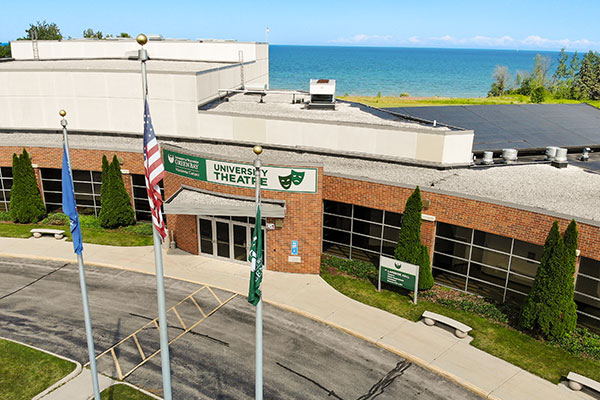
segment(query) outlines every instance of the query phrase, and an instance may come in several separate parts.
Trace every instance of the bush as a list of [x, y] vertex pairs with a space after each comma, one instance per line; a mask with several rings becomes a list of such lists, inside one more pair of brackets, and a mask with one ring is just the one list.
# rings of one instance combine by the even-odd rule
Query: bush
[[46, 208], [41, 196], [35, 175], [29, 155], [24, 148], [23, 153], [19, 156], [13, 153], [13, 184], [11, 188], [11, 195], [9, 213], [10, 211], [11, 220], [17, 223], [27, 223], [38, 222], [46, 216]]
[[128, 226], [124, 228], [126, 231], [142, 235], [153, 235], [153, 227], [152, 223], [143, 222], [139, 222], [134, 225]]
[[62, 226], [71, 224], [70, 223], [69, 218], [66, 214], [62, 213], [51, 213], [53, 214], [49, 214], [46, 218], [42, 220], [42, 224], [47, 225], [57, 225]]
[[99, 222], [99, 218], [93, 215], [79, 215], [79, 218], [81, 227], [101, 229], [102, 228]]
[[574, 252], [571, 248], [577, 244], [576, 227], [572, 222], [567, 239], [569, 248], [566, 247], [564, 241], [559, 232], [558, 224], [555, 220], [546, 240], [539, 265], [533, 285], [521, 310], [519, 321], [521, 328], [531, 330], [539, 330], [546, 337], [552, 340], [559, 340], [574, 330], [577, 322], [576, 305], [573, 299], [574, 293]]
[[2, 211], [4, 212], [0, 212], [0, 221], [12, 221], [11, 216], [10, 218], [10, 214], [7, 210], [6, 212]]
[[378, 276], [378, 270], [376, 266], [370, 263], [364, 261], [344, 259], [331, 256], [325, 256], [322, 261], [322, 265], [326, 267], [332, 267], [340, 271], [352, 276], [373, 281], [377, 280]]
[[544, 87], [540, 86], [539, 86], [534, 89], [531, 92], [530, 98], [532, 103], [541, 103], [545, 100], [546, 94]]
[[120, 165], [115, 154], [110, 165], [105, 155], [103, 156], [102, 163], [101, 210], [98, 218], [100, 225], [104, 228], [116, 228], [135, 224], [135, 214], [132, 207], [129, 195], [125, 189], [120, 169]]
[[449, 307], [454, 309], [476, 314], [495, 321], [505, 323], [509, 323], [509, 318], [506, 312], [503, 310], [496, 304], [492, 302], [465, 300], [443, 299], [437, 299], [435, 302]]
[[417, 187], [407, 201], [404, 213], [402, 217], [402, 225], [400, 232], [397, 246], [395, 250], [395, 259], [419, 266], [419, 290], [427, 290], [433, 287], [434, 282], [431, 270], [431, 266], [428, 248], [421, 243], [421, 216], [422, 204], [419, 186]]
[[591, 332], [584, 328], [576, 328], [573, 332], [553, 341], [554, 344], [556, 344], [565, 350], [576, 355], [585, 355], [600, 360], [600, 336]]

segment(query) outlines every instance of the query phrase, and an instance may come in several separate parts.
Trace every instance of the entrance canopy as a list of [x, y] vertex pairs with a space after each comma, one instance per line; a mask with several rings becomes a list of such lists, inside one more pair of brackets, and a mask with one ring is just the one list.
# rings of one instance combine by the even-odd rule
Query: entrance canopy
[[[239, 196], [203, 190], [184, 185], [164, 203], [164, 210], [166, 214], [194, 215], [207, 216], [241, 216], [254, 217], [256, 213], [255, 199], [253, 197]], [[286, 209], [284, 200], [262, 199], [261, 206], [261, 217], [284, 218]]]

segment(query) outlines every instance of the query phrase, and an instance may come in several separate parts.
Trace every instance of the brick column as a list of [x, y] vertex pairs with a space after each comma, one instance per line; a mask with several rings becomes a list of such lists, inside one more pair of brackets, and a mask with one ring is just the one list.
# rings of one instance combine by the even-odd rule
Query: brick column
[[435, 241], [436, 227], [435, 217], [427, 214], [422, 214], [421, 239], [422, 243], [428, 247], [429, 251], [430, 258], [431, 264], [433, 261], [433, 254]]
[[122, 177], [125, 188], [130, 198], [130, 202], [135, 212], [135, 205], [133, 195], [132, 178], [129, 170], [121, 169]]
[[44, 203], [45, 205], [45, 200], [43, 188], [41, 175], [41, 171], [38, 165], [39, 164], [32, 164], [32, 165], [36, 179], [37, 184]]

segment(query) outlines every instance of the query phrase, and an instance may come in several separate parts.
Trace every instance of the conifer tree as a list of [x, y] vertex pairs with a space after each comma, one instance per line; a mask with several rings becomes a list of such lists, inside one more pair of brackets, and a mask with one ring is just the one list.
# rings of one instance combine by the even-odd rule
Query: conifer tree
[[[571, 256], [571, 251], [566, 247], [563, 239], [560, 235], [557, 222], [555, 221], [545, 243], [533, 286], [521, 310], [519, 321], [521, 328], [539, 330], [546, 338], [557, 339], [561, 338], [575, 329], [577, 318], [575, 303], [573, 299], [574, 289], [574, 282], [573, 275], [574, 261]], [[573, 228], [577, 233], [575, 224], [567, 236], [569, 246], [576, 245], [576, 233], [574, 242]]]
[[578, 237], [577, 224], [575, 220], [573, 219], [568, 226], [565, 232], [563, 242], [564, 240], [565, 247], [569, 257], [569, 261], [570, 273], [573, 274], [575, 273], [576, 253], [578, 245]]
[[29, 223], [38, 222], [46, 216], [46, 209], [40, 192], [32, 165], [31, 160], [27, 151], [23, 148], [23, 153], [19, 156], [13, 153], [13, 184], [11, 188], [10, 213], [11, 218], [14, 222], [21, 223]]
[[131, 205], [130, 198], [125, 188], [122, 177], [118, 160], [115, 154], [111, 163], [109, 164], [106, 156], [103, 156], [102, 165], [101, 207], [99, 218], [100, 225], [105, 228], [116, 228], [122, 226], [126, 226], [135, 224], [135, 214]]
[[434, 282], [431, 270], [431, 266], [428, 248], [421, 241], [421, 219], [422, 203], [419, 186], [418, 186], [408, 200], [402, 218], [402, 226], [400, 230], [398, 243], [395, 252], [395, 259], [420, 266], [419, 267], [419, 290], [426, 290], [431, 288]]

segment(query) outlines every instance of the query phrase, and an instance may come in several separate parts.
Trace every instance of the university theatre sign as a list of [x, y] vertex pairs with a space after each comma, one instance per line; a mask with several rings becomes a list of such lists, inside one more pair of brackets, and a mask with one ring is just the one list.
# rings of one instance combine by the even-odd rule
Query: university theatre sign
[[[254, 166], [250, 164], [216, 160], [199, 157], [164, 149], [163, 153], [165, 170], [171, 173], [201, 181], [240, 187], [255, 188]], [[272, 166], [262, 166], [261, 171], [261, 189], [289, 192], [310, 193], [317, 193], [317, 168], [304, 168]]]

